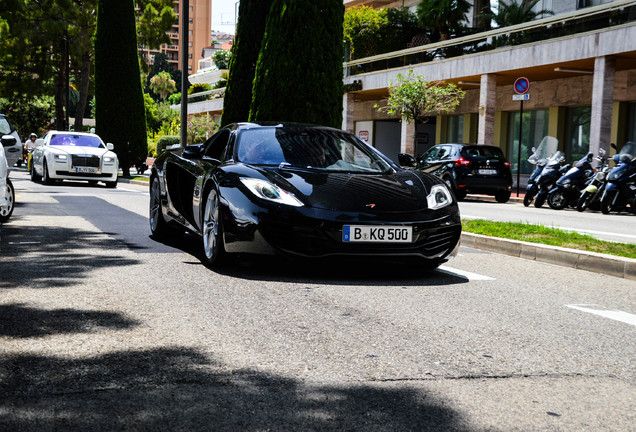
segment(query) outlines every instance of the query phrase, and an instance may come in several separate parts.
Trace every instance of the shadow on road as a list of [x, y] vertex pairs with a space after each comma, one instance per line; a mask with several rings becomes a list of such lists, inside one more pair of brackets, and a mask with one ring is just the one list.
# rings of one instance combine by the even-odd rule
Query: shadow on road
[[468, 430], [460, 414], [447, 407], [448, 403], [425, 393], [396, 384], [360, 385], [309, 385], [300, 381], [251, 370], [239, 370], [232, 373], [217, 372], [221, 365], [195, 350], [184, 348], [166, 348], [143, 351], [126, 351], [85, 359], [71, 359], [32, 355], [7, 356], [0, 360], [0, 430], [135, 430], [154, 431], [239, 430], [244, 431], [267, 430], [339, 430], [383, 431]]
[[0, 281], [0, 289], [17, 287], [44, 288], [71, 286], [84, 278], [87, 272], [100, 268], [127, 266], [138, 263], [138, 261], [122, 257], [112, 253], [123, 247], [119, 242], [100, 233], [71, 228], [53, 227], [29, 227], [6, 224], [2, 226], [0, 240], [0, 273], [3, 277]]
[[67, 309], [45, 310], [31, 307], [21, 304], [6, 304], [0, 306], [0, 337], [25, 338], [38, 337], [61, 334], [77, 333], [81, 332], [86, 333], [95, 331], [101, 328], [116, 330], [127, 329], [136, 326], [138, 322], [127, 318], [121, 314], [113, 312]]
[[212, 272], [239, 279], [301, 283], [323, 283], [333, 285], [347, 285], [364, 283], [369, 286], [431, 286], [462, 284], [470, 282], [467, 277], [424, 269], [420, 263], [401, 258], [390, 260], [372, 257], [357, 259], [342, 257], [327, 259], [290, 260], [280, 256], [266, 256], [246, 254], [229, 254], [221, 264], [208, 265], [205, 261], [200, 238], [194, 235], [188, 233], [161, 240], [150, 238], [167, 247], [177, 249], [191, 255], [195, 259], [184, 264], [202, 265]]

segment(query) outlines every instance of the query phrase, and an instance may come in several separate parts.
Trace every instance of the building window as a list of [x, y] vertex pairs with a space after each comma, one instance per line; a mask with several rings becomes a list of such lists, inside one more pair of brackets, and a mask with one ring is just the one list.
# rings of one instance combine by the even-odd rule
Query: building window
[[448, 116], [447, 129], [447, 142], [452, 143], [463, 143], [464, 122], [464, 115], [454, 115], [452, 116]]
[[[521, 165], [521, 170], [520, 174], [531, 174], [535, 167], [527, 161], [532, 152], [531, 149], [537, 146], [548, 133], [549, 119], [549, 110], [539, 110], [525, 111], [524, 109], [522, 126]], [[520, 112], [512, 112], [508, 118], [508, 126], [507, 149], [506, 156], [512, 165], [512, 171], [515, 175], [518, 171], [519, 151]]]
[[563, 147], [565, 151], [565, 157], [568, 162], [577, 161], [585, 156], [589, 152], [590, 136], [591, 107], [572, 107], [567, 110], [565, 133], [565, 142]]

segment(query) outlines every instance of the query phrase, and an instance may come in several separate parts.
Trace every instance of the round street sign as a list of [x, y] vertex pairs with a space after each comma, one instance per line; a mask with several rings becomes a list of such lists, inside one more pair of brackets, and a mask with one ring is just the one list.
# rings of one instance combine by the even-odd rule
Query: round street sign
[[524, 94], [528, 92], [529, 88], [529, 81], [528, 79], [524, 77], [520, 77], [515, 81], [513, 86], [514, 90], [517, 94]]

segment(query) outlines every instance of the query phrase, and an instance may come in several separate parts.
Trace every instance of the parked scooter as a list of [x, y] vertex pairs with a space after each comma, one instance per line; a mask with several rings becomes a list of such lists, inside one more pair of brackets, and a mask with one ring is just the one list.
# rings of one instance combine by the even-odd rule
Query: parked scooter
[[600, 201], [604, 191], [609, 170], [609, 162], [604, 149], [600, 149], [597, 159], [599, 161], [599, 165], [591, 181], [582, 192], [577, 203], [577, 210], [581, 212], [588, 208], [599, 210], [600, 205]]
[[[608, 175], [607, 182], [604, 193], [601, 199], [601, 209], [602, 213], [607, 214], [613, 210], [621, 212], [629, 204], [634, 212], [636, 212], [636, 143], [632, 142], [627, 142], [618, 153], [613, 158], [617, 165], [612, 169]], [[617, 146], [613, 145], [614, 149]]]
[[565, 163], [565, 159], [562, 152], [558, 151], [549, 158], [540, 175], [536, 182], [538, 187], [538, 191], [533, 205], [537, 208], [542, 207], [546, 200], [550, 191], [553, 189], [556, 182], [563, 174], [569, 170], [570, 165]]
[[529, 206], [532, 202], [539, 190], [537, 181], [540, 176], [550, 157], [556, 152], [558, 145], [558, 141], [555, 137], [545, 136], [537, 148], [532, 147], [533, 154], [528, 159], [529, 163], [536, 165], [535, 169], [528, 180], [526, 191], [524, 198], [524, 206]]
[[562, 176], [556, 182], [554, 187], [549, 191], [547, 199], [548, 204], [552, 209], [559, 210], [563, 209], [568, 206], [576, 206], [582, 191], [591, 180], [594, 172], [592, 165], [593, 159], [593, 153], [589, 152], [586, 156], [582, 158]]

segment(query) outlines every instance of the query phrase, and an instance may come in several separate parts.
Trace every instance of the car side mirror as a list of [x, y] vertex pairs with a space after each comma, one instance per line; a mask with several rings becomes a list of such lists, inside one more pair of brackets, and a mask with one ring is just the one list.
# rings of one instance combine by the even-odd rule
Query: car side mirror
[[3, 146], [13, 146], [15, 145], [17, 141], [15, 137], [11, 135], [3, 135], [1, 138], [1, 142]]
[[182, 156], [187, 159], [199, 159], [202, 157], [203, 151], [203, 146], [201, 145], [190, 145], [192, 146], [187, 146], [183, 151]]
[[398, 162], [400, 166], [405, 167], [415, 167], [417, 166], [417, 162], [415, 158], [411, 155], [409, 154], [401, 153], [399, 154], [398, 155]]
[[107, 149], [112, 151], [113, 149], [114, 151], [114, 144], [110, 143], [107, 143], [106, 146]]
[[42, 138], [38, 138], [35, 143], [36, 147], [39, 147], [44, 145], [44, 139]]

